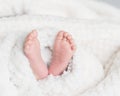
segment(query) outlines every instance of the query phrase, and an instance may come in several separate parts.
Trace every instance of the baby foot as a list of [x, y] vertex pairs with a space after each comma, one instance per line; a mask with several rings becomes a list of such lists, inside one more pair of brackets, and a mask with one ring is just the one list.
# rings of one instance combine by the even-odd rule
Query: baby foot
[[76, 48], [73, 38], [72, 40], [72, 36], [66, 32], [62, 32], [62, 31], [58, 33], [56, 37], [55, 44], [54, 42], [53, 56], [51, 64], [49, 68], [49, 74], [58, 75], [62, 73], [67, 67], [68, 64], [76, 49]]
[[48, 74], [47, 66], [45, 65], [40, 53], [40, 46], [38, 38], [37, 40], [37, 35], [38, 35], [36, 31], [37, 30], [33, 30], [26, 38], [24, 45], [24, 52], [30, 63], [31, 69], [32, 67], [33, 72], [35, 75], [37, 79], [41, 79], [45, 78]]

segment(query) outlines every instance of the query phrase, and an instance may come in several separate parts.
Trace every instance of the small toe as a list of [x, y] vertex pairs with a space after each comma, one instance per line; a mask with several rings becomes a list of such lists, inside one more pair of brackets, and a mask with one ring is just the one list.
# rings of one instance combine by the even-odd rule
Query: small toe
[[29, 49], [33, 42], [31, 41], [33, 40], [29, 40], [24, 43], [24, 47], [25, 49]]
[[64, 37], [67, 37], [68, 35], [68, 33], [66, 32], [64, 32]]
[[72, 35], [69, 34], [67, 37], [68, 40], [71, 40], [72, 39]]
[[74, 41], [75, 40], [70, 40], [71, 42], [71, 48], [74, 52], [76, 49], [76, 45]]
[[72, 37], [70, 37], [71, 39], [70, 38], [69, 42], [71, 46], [71, 48], [74, 52], [76, 49], [76, 45]]
[[30, 43], [30, 39], [25, 38], [27, 39], [24, 41], [24, 46], [28, 44], [29, 41]]
[[74, 52], [76, 49], [76, 45], [72, 45], [74, 46], [71, 46], [71, 48]]
[[32, 44], [32, 40], [28, 40], [27, 42], [26, 40], [26, 44], [30, 44], [28, 45]]
[[70, 44], [74, 44], [74, 40], [72, 39], [70, 40], [69, 41]]
[[64, 32], [62, 31], [60, 31], [57, 35], [56, 39], [61, 40], [63, 39], [63, 36]]
[[63, 41], [67, 41], [67, 40], [64, 36]]
[[24, 52], [27, 53], [30, 48], [30, 47], [27, 43], [24, 47]]

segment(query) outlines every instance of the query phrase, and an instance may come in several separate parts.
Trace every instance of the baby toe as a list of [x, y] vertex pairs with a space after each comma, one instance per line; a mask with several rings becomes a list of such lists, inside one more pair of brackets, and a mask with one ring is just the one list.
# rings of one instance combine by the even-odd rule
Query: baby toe
[[71, 47], [72, 50], [76, 50], [76, 45], [73, 39], [73, 38], [70, 40], [69, 40]]
[[36, 30], [33, 30], [32, 33], [32, 35], [34, 38], [37, 37], [38, 33]]
[[71, 40], [72, 38], [73, 37], [69, 34], [67, 37], [68, 40]]
[[71, 48], [74, 52], [76, 49], [76, 45], [72, 45]]
[[67, 41], [67, 40], [64, 36], [63, 41]]
[[28, 40], [25, 41], [25, 44], [32, 44], [33, 40], [28, 39]]
[[28, 39], [32, 39], [30, 40], [34, 39], [37, 34], [37, 32], [33, 31], [30, 33], [29, 32]]
[[61, 31], [57, 34], [57, 38], [56, 39], [62, 40], [63, 39], [63, 35], [64, 33], [65, 32]]
[[68, 35], [68, 33], [66, 32], [64, 32], [64, 37], [67, 37]]
[[27, 44], [24, 46], [24, 53], [27, 54], [29, 53], [30, 46]]
[[32, 37], [31, 33], [27, 36], [26, 41], [28, 40], [32, 40], [33, 37]]
[[74, 40], [72, 39], [70, 39], [69, 42], [71, 45], [74, 44]]
[[31, 45], [32, 44], [32, 40], [29, 40], [25, 43]]

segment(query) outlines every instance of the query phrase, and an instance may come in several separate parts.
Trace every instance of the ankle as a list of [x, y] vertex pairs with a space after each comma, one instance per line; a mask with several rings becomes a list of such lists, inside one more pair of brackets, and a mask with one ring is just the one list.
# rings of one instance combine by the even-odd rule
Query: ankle
[[65, 63], [56, 62], [52, 62], [48, 70], [48, 74], [50, 75], [51, 74], [55, 76], [60, 75], [62, 72], [63, 74], [63, 72], [67, 67], [68, 63], [64, 62]]
[[45, 70], [47, 71], [43, 71], [45, 72], [41, 74], [41, 73], [37, 75], [35, 75], [35, 76], [37, 80], [41, 80], [47, 77], [48, 75], [48, 70]]

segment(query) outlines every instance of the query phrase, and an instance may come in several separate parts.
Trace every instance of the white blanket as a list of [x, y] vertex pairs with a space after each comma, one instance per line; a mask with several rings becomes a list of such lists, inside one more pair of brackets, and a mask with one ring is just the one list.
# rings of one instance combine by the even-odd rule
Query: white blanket
[[120, 16], [120, 10], [102, 2], [101, 1], [101, 0], [98, 1], [94, 0], [56, 0], [58, 1], [54, 0], [12, 0], [12, 2], [11, 2], [8, 0], [0, 0], [0, 17], [6, 17], [26, 14], [39, 15], [46, 15], [59, 16], [63, 17], [72, 18], [94, 19], [94, 18], [99, 19], [104, 17], [105, 18], [119, 18]]
[[[111, 18], [118, 17], [119, 19], [119, 10], [100, 2], [99, 3], [94, 1], [89, 2], [77, 1], [73, 3], [72, 0], [68, 2], [67, 0], [63, 3], [59, 1], [58, 3], [53, 0], [52, 3], [43, 1], [23, 1], [25, 0], [17, 1], [17, 0], [8, 4], [7, 0], [3, 1], [1, 0], [1, 4], [3, 4], [0, 9], [1, 17], [6, 16], [11, 16], [24, 14], [28, 14], [41, 15], [39, 14], [48, 15], [52, 16], [20, 16], [5, 18], [0, 18], [0, 56], [0, 73], [1, 77], [0, 84], [0, 95], [3, 96], [36, 96], [58, 96], [56, 95], [64, 96], [68, 95], [69, 96], [77, 96], [81, 95], [86, 96], [92, 95], [99, 96], [119, 96], [119, 89], [120, 85], [119, 78], [119, 52], [120, 38], [119, 34], [120, 26], [120, 22], [113, 19], [109, 20], [109, 19], [92, 20], [70, 19], [74, 17], [81, 18], [94, 18], [113, 17]], [[56, 34], [61, 29], [71, 33], [75, 39], [78, 46], [78, 49], [69, 67], [67, 72], [66, 72], [61, 76], [56, 77], [50, 76], [44, 80], [37, 82], [36, 81], [29, 66], [29, 63], [23, 53], [22, 49], [24, 37], [33, 29], [38, 29], [39, 33], [39, 38], [41, 42], [42, 54], [46, 63], [49, 63], [50, 57], [52, 46], [53, 41]], [[65, 8], [66, 3], [71, 4], [71, 6]], [[66, 18], [57, 17], [53, 16], [53, 15], [65, 17], [70, 17]], [[82, 7], [77, 7], [75, 6], [77, 3]], [[44, 7], [43, 4], [53, 6], [51, 7], [48, 6]], [[6, 12], [2, 10], [6, 8]], [[59, 10], [58, 5], [61, 5]], [[8, 8], [4, 6], [9, 5]], [[108, 11], [110, 8], [112, 12]], [[77, 10], [80, 8], [82, 10]], [[96, 86], [94, 85], [99, 84]], [[29, 6], [32, 5], [32, 7]]]

